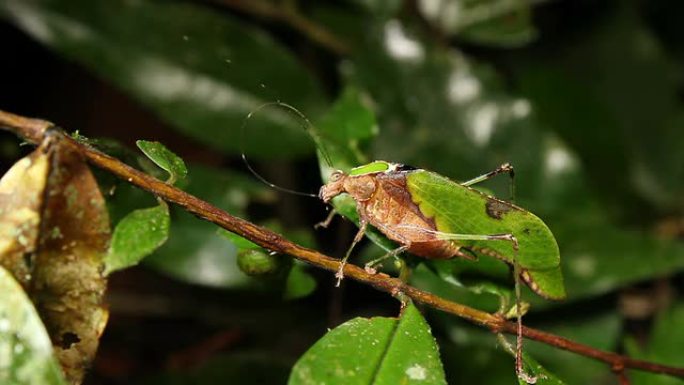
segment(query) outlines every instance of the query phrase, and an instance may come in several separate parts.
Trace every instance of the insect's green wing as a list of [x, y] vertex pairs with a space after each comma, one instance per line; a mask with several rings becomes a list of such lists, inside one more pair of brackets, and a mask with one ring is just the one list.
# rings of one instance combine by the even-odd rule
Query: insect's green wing
[[[461, 185], [443, 176], [423, 170], [418, 170], [407, 173], [407, 185], [413, 200], [427, 217], [434, 218], [438, 231], [447, 233], [489, 235], [511, 233], [519, 240], [518, 264], [527, 272], [531, 281], [530, 287], [538, 294], [551, 299], [563, 299], [565, 295], [561, 271], [559, 250], [555, 238], [543, 221], [531, 213], [509, 203], [488, 196], [475, 190]], [[456, 241], [467, 247], [486, 248], [494, 251], [498, 257], [512, 264], [515, 254], [511, 243], [504, 241]]]

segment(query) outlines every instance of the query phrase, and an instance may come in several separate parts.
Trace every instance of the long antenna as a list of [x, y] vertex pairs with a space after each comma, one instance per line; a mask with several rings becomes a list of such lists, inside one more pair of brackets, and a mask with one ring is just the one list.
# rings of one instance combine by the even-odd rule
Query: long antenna
[[279, 191], [301, 196], [318, 198], [317, 194], [301, 192], [279, 186], [269, 181], [259, 174], [251, 165], [248, 160], [244, 151], [245, 147], [245, 129], [248, 121], [254, 114], [267, 107], [274, 106], [282, 107], [298, 116], [303, 122], [301, 125], [313, 140], [320, 154], [330, 168], [332, 166], [332, 162], [328, 153], [325, 148], [321, 139], [315, 128], [308, 118], [303, 113], [293, 106], [279, 101], [274, 101], [262, 104], [248, 114], [243, 121], [241, 128], [241, 146], [242, 150], [241, 155], [243, 161], [248, 170], [259, 180], [270, 187]]

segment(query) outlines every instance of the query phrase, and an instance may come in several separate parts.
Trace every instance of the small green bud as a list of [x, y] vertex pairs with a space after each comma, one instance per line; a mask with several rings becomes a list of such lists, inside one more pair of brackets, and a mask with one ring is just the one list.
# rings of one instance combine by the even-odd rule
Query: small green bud
[[257, 276], [270, 275], [278, 272], [282, 264], [281, 257], [271, 255], [262, 249], [249, 249], [240, 251], [237, 256], [237, 260], [238, 266], [243, 273], [250, 276]]

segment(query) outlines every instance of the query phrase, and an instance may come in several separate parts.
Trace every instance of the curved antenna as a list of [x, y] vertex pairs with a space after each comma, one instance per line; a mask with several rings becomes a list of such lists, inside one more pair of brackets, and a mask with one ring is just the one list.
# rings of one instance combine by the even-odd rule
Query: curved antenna
[[309, 197], [318, 198], [317, 194], [301, 192], [279, 186], [269, 181], [255, 171], [249, 162], [244, 151], [245, 145], [245, 129], [248, 121], [254, 114], [267, 107], [276, 105], [284, 108], [298, 116], [303, 122], [302, 126], [307, 132], [314, 142], [321, 155], [330, 168], [332, 166], [332, 162], [320, 138], [313, 125], [310, 121], [303, 113], [293, 106], [279, 101], [274, 101], [262, 104], [248, 114], [243, 121], [241, 128], [241, 146], [242, 150], [241, 155], [243, 162], [250, 172], [261, 182], [276, 190], [296, 195]]

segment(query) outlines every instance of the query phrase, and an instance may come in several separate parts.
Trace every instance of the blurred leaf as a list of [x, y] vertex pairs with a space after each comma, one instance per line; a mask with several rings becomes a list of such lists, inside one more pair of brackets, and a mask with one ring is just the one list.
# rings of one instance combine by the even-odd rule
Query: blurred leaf
[[680, 150], [684, 145], [684, 113], [682, 109], [680, 92], [682, 81], [681, 71], [666, 54], [657, 39], [644, 23], [639, 14], [639, 2], [628, 1], [614, 4], [600, 24], [588, 24], [583, 31], [583, 37], [545, 47], [545, 51], [518, 60], [513, 67], [523, 92], [532, 99], [543, 122], [562, 136], [576, 151], [586, 168], [587, 175], [603, 199], [602, 203], [616, 213], [633, 218], [642, 216], [643, 200], [662, 210], [683, 209], [681, 197], [684, 192], [684, 158]]
[[109, 249], [105, 258], [105, 275], [136, 265], [144, 258], [166, 242], [169, 233], [170, 221], [168, 205], [164, 201], [160, 201], [158, 206], [145, 209], [139, 209], [130, 213], [119, 222], [115, 229]]
[[[49, 47], [82, 64], [127, 92], [180, 131], [208, 146], [234, 154], [242, 152], [241, 128], [247, 116], [266, 102], [280, 100], [304, 110], [309, 115], [315, 114], [324, 99], [319, 86], [311, 75], [289, 52], [260, 31], [237, 22], [228, 15], [196, 4], [147, 0], [130, 2], [122, 1], [95, 2], [86, 0], [65, 1], [51, 0], [10, 0], [0, 3], [0, 12], [33, 37]], [[279, 108], [268, 108], [262, 110], [250, 120], [244, 142], [245, 151], [253, 157], [282, 157], [311, 152], [311, 142], [294, 116]]]
[[400, 11], [403, 4], [403, 0], [348, 0], [349, 2], [354, 3], [362, 7], [375, 15], [380, 16], [390, 16]]
[[0, 266], [0, 329], [0, 356], [2, 360], [0, 364], [0, 380], [3, 384], [22, 385], [63, 385], [67, 384], [53, 355], [53, 350], [49, 336], [30, 300], [24, 292], [18, 282], [14, 280], [10, 273]]
[[316, 287], [316, 280], [305, 270], [303, 265], [295, 263], [292, 267], [287, 277], [285, 287], [285, 291], [283, 295], [284, 298], [290, 300], [306, 297], [314, 291]]
[[474, 44], [498, 47], [517, 47], [529, 43], [535, 39], [537, 34], [531, 19], [530, 0], [474, 0], [436, 1], [420, 0], [417, 5], [428, 20], [437, 25], [446, 33]]
[[363, 384], [446, 384], [437, 346], [427, 324], [414, 305], [407, 305], [399, 319], [377, 317], [369, 319], [359, 318], [351, 320], [329, 332], [312, 347], [305, 354], [293, 367], [288, 384]]
[[168, 172], [169, 176], [168, 183], [173, 185], [177, 181], [183, 180], [187, 174], [187, 169], [183, 160], [161, 143], [154, 141], [137, 140], [136, 144], [145, 154], [148, 158], [155, 162], [156, 165]]
[[[510, 383], [514, 374], [514, 356], [507, 353], [498, 345], [495, 336], [490, 332], [464, 322], [444, 313], [433, 311], [429, 314], [436, 334], [446, 335], [451, 342], [440, 341], [449, 383]], [[544, 323], [524, 322], [528, 326], [535, 327], [604, 350], [612, 350], [618, 343], [622, 325], [622, 321], [612, 308], [605, 308], [598, 312], [580, 312], [552, 313]], [[538, 359], [543, 366], [569, 384], [587, 384], [610, 383], [615, 376], [604, 363], [541, 343], [526, 339], [523, 346], [525, 352]]]
[[[626, 344], [627, 349], [630, 355], [636, 358], [671, 366], [680, 367], [684, 367], [684, 359], [682, 355], [682, 346], [684, 346], [684, 330], [682, 326], [684, 323], [684, 303], [679, 303], [671, 308], [659, 314], [654, 324], [646, 347], [642, 348], [633, 339], [629, 339]], [[639, 371], [630, 371], [629, 375], [634, 384], [639, 385], [643, 384], [656, 385], [683, 384], [683, 380], [675, 377], [660, 375]]]
[[[611, 306], [588, 312], [564, 310], [568, 313], [557, 313], [544, 322], [533, 326], [593, 347], [607, 351], [614, 350], [619, 343], [623, 325], [622, 317]], [[605, 364], [596, 360], [534, 341], [525, 340], [525, 351], [539, 358], [543, 365], [551, 370], [570, 384], [594, 384], [610, 382], [614, 375]]]
[[[144, 259], [146, 264], [178, 279], [192, 283], [216, 287], [239, 287], [249, 283], [249, 278], [239, 271], [236, 260], [238, 247], [217, 234], [215, 225], [201, 220], [179, 208], [171, 207], [171, 217], [172, 217], [169, 240], [153, 254]], [[201, 198], [234, 215], [244, 216], [247, 205], [251, 199], [267, 196], [270, 192], [267, 187], [243, 175], [190, 164], [186, 191]]]

